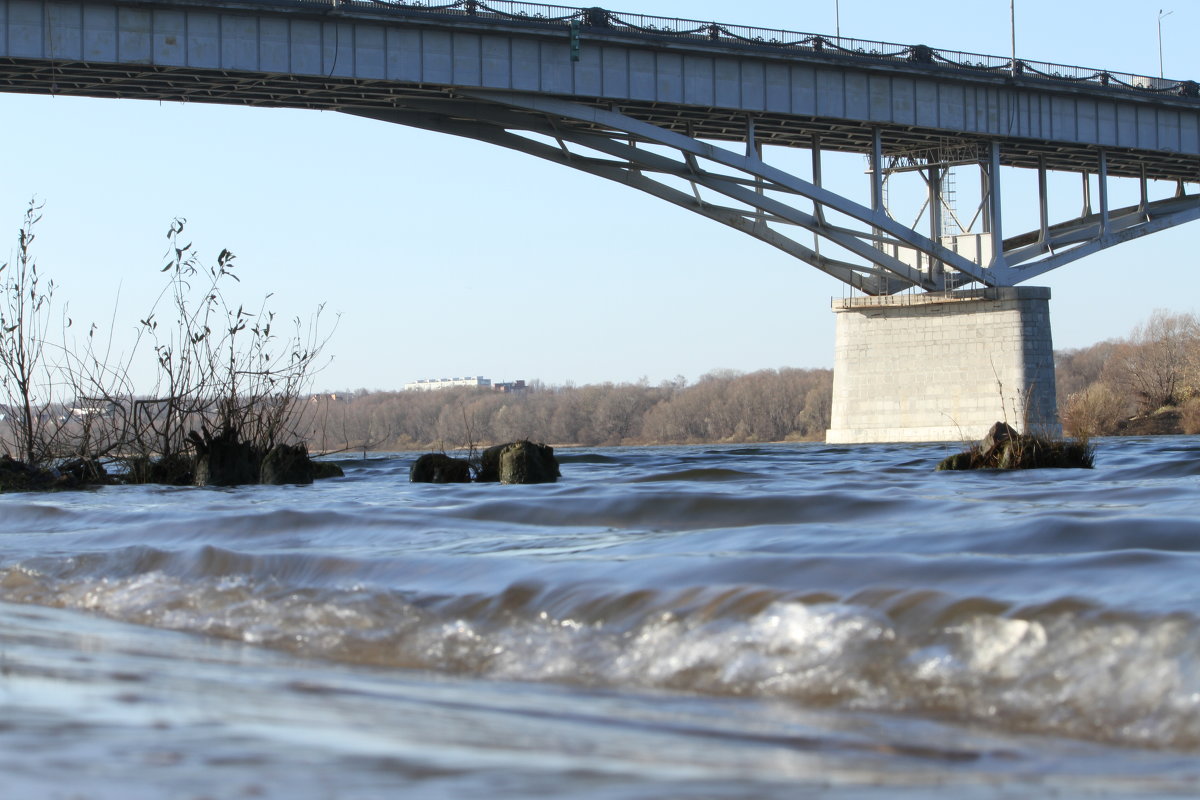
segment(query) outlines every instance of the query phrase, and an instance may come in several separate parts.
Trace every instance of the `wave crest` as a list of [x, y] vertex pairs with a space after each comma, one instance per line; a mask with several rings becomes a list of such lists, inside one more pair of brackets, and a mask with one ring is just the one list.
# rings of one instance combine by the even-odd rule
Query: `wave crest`
[[784, 698], [813, 707], [924, 714], [1022, 731], [1149, 747], [1200, 750], [1200, 626], [1193, 616], [1177, 614], [1153, 618], [1117, 614], [1070, 600], [1019, 610], [986, 598], [950, 598], [932, 590], [864, 593], [844, 598], [823, 594], [803, 595], [751, 586], [627, 591], [583, 584], [567, 586], [516, 583], [497, 593], [431, 595], [352, 584], [330, 589], [238, 573], [236, 556], [210, 549], [226, 575], [198, 577], [164, 570], [163, 556], [142, 555], [141, 570], [98, 578], [79, 570], [48, 571], [24, 564], [0, 570], [0, 599], [85, 610], [139, 624], [235, 639], [316, 657], [396, 668], [414, 668], [508, 680]]

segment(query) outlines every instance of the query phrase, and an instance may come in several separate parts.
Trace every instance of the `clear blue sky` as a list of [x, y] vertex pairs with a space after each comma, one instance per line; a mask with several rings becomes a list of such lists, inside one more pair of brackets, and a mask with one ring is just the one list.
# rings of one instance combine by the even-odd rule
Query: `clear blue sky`
[[[320, 301], [343, 316], [331, 347], [335, 360], [317, 380], [318, 388], [396, 388], [416, 378], [482, 374], [495, 379], [540, 379], [550, 384], [696, 378], [708, 370], [831, 366], [834, 325], [829, 298], [843, 296], [843, 285], [751, 238], [616, 184], [485, 144], [332, 113], [0, 94], [4, 167], [0, 184], [0, 257], [9, 257], [25, 203], [34, 194], [46, 203], [36, 253], [77, 321], [107, 321], [120, 294], [119, 326], [126, 329], [146, 310], [160, 277], [166, 230], [173, 216], [189, 218], [189, 235], [209, 263], [224, 246], [236, 252], [247, 301], [273, 291], [272, 306], [284, 316], [307, 315]], [[1093, 255], [1035, 282], [1052, 288], [1055, 345], [1071, 348], [1126, 334], [1155, 308], [1197, 310], [1196, 250], [1199, 222]], [[1103, 0], [1016, 1], [1017, 48], [1027, 58], [1146, 74], [1158, 73], [1157, 5]], [[1010, 51], [1008, 0], [977, 2], [840, 0], [842, 35], [1001, 55]], [[832, 34], [835, 2], [695, 2], [643, 0], [613, 10]], [[1180, 2], [1162, 24], [1166, 76], [1200, 79], [1200, 5]], [[842, 165], [839, 179], [865, 182], [861, 159]]]

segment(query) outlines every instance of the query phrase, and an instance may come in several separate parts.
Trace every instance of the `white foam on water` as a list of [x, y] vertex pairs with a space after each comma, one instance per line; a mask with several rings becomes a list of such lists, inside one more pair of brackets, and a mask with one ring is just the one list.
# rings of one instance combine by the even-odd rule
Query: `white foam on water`
[[713, 605], [673, 604], [669, 595], [639, 606], [635, 619], [588, 618], [589, 603], [580, 602], [579, 614], [557, 616], [538, 609], [541, 595], [529, 593], [511, 609], [502, 598], [475, 598], [475, 616], [446, 616], [433, 604], [395, 592], [353, 586], [337, 591], [292, 588], [233, 575], [197, 581], [156, 571], [119, 578], [49, 578], [28, 567], [0, 570], [0, 599], [79, 609], [154, 627], [223, 637], [322, 658], [510, 680], [679, 691], [715, 695], [787, 698], [811, 707], [931, 714], [1013, 730], [1143, 746], [1194, 749], [1200, 745], [1200, 628], [1195, 619], [1174, 615], [1153, 620], [1055, 611], [1030, 619], [974, 611], [931, 627], [905, 626], [877, 609], [849, 603], [777, 600], [754, 612], [714, 611]]

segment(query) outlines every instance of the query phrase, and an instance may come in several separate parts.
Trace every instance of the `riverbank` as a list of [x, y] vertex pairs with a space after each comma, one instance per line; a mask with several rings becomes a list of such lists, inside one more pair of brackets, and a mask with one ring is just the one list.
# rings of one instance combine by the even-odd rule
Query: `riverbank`
[[1114, 436], [1147, 436], [1180, 435], [1186, 434], [1184, 422], [1184, 413], [1181, 409], [1174, 407], [1167, 407], [1159, 410], [1152, 414], [1134, 417], [1118, 423]]

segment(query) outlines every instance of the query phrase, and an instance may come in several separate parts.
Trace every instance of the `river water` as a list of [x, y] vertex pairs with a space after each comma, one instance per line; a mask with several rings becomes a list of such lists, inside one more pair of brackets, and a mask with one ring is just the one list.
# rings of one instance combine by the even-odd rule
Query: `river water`
[[948, 445], [691, 447], [560, 450], [563, 479], [553, 486], [408, 484], [409, 455], [342, 462], [347, 476], [308, 487], [248, 487], [226, 490], [118, 486], [80, 493], [0, 495], [0, 772], [3, 798], [169, 798], [827, 798], [1192, 797], [1200, 787], [1200, 437], [1098, 440], [1096, 470], [934, 473]]

